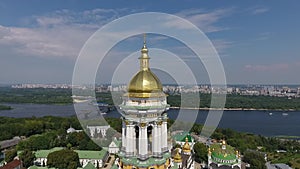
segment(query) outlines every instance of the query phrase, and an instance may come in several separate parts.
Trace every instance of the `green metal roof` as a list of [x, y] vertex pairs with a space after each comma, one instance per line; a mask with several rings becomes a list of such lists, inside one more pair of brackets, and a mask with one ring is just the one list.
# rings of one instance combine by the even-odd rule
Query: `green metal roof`
[[112, 169], [118, 169], [118, 167], [115, 163], [111, 168]]
[[179, 167], [180, 166], [176, 163], [173, 163], [175, 164], [170, 168], [173, 169], [178, 169]]
[[[226, 149], [223, 150], [222, 147], [223, 146], [219, 143], [215, 143], [210, 146], [212, 152], [211, 157], [212, 155], [212, 160], [215, 161], [214, 158], [225, 160], [232, 160], [236, 161], [234, 163], [238, 162], [237, 161], [237, 158], [235, 153], [235, 149], [231, 146], [226, 144]], [[217, 161], [216, 161], [216, 162], [220, 163]]]
[[97, 169], [94, 165], [89, 162], [88, 163], [85, 167], [82, 168], [85, 169]]
[[117, 145], [115, 146], [120, 147], [121, 143], [121, 141], [116, 139], [113, 140], [113, 142]]
[[81, 159], [103, 159], [107, 153], [107, 151], [103, 150], [99, 151], [95, 151], [79, 150], [75, 150], [75, 152], [77, 152], [80, 160]]
[[[78, 153], [79, 159], [103, 159], [107, 153], [107, 151], [106, 150], [96, 151], [80, 150], [75, 150], [76, 153]], [[58, 151], [64, 149], [61, 147], [55, 147], [55, 148], [48, 150], [39, 150], [35, 152], [36, 159], [37, 158], [47, 158], [48, 154], [52, 153], [50, 152]]]
[[61, 150], [64, 148], [62, 147], [57, 147], [53, 148], [49, 150], [39, 150], [35, 152], [36, 159], [37, 158], [47, 158], [48, 154], [52, 153], [52, 152]]

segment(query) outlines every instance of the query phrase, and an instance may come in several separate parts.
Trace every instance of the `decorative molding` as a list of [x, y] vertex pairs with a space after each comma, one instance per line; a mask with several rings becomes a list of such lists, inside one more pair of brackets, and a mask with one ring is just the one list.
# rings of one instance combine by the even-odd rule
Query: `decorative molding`
[[146, 127], [146, 123], [140, 123], [140, 127]]

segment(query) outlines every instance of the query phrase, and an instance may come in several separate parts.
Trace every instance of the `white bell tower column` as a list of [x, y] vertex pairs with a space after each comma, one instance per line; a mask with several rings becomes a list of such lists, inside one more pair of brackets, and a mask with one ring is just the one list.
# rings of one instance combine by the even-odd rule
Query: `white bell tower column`
[[122, 149], [121, 149], [124, 153], [126, 150], [126, 125], [124, 121], [124, 120], [123, 118], [122, 125]]
[[134, 134], [135, 130], [134, 129], [134, 125], [132, 123], [128, 122], [127, 121], [126, 128], [126, 156], [129, 157], [133, 156], [134, 154], [134, 142], [135, 144]]
[[159, 121], [157, 123], [157, 127], [158, 131], [157, 129], [158, 133], [157, 131], [158, 136], [157, 134], [158, 138], [157, 141], [158, 139], [158, 148], [161, 155], [162, 149], [162, 123], [163, 122]]
[[153, 138], [152, 145], [152, 151], [154, 156], [156, 157], [160, 157], [161, 155], [160, 139], [160, 135], [157, 122], [155, 122], [153, 126], [152, 135], [152, 140]]
[[148, 145], [147, 132], [147, 128], [146, 123], [140, 123], [139, 130], [139, 158], [142, 160], [144, 160], [148, 158]]
[[162, 132], [161, 137], [162, 141], [161, 146], [162, 144], [162, 152], [166, 152], [168, 151], [167, 138], [167, 122], [165, 119], [162, 123]]

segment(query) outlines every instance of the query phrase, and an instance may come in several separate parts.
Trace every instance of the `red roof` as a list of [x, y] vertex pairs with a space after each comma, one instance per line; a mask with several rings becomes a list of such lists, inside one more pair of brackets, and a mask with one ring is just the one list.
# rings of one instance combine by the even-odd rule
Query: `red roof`
[[19, 160], [14, 160], [10, 162], [5, 165], [6, 166], [0, 167], [0, 169], [13, 169], [21, 165], [21, 161]]

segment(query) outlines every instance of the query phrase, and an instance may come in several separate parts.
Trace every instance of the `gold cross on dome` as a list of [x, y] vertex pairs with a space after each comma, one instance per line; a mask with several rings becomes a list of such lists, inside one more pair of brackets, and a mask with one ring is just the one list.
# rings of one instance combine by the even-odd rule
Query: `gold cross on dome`
[[144, 33], [144, 44], [146, 44], [146, 33]]

